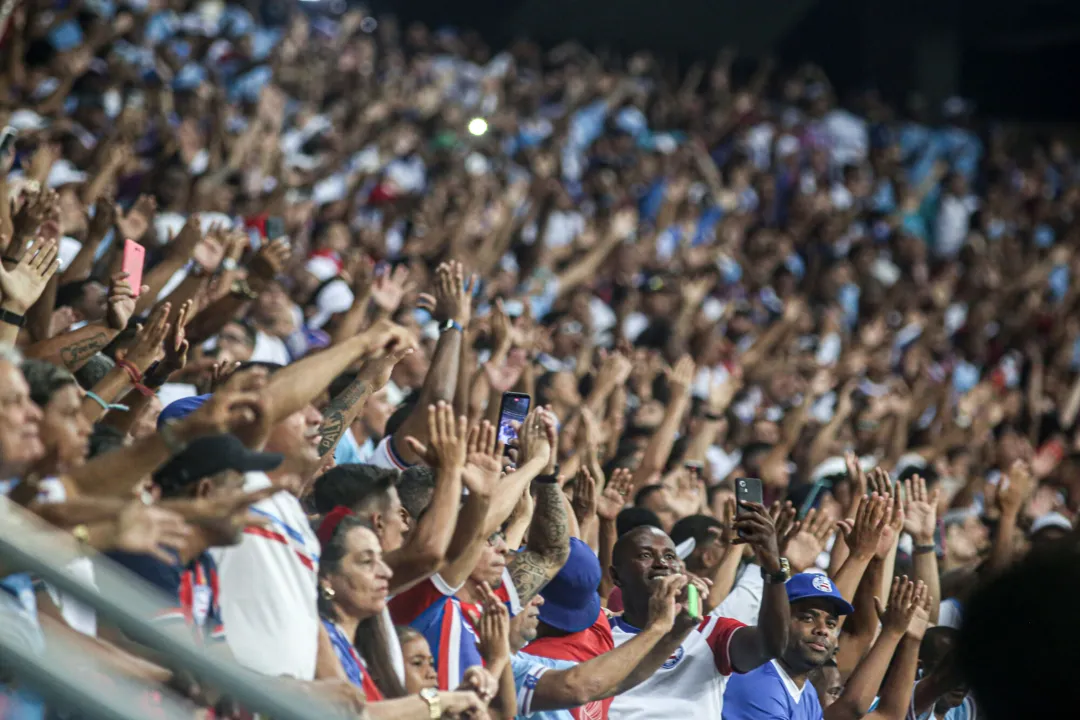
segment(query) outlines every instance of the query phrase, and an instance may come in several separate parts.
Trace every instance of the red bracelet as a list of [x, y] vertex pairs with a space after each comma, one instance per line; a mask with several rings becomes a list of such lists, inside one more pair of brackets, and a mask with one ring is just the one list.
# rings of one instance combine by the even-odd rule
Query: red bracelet
[[154, 391], [147, 387], [143, 383], [143, 374], [134, 364], [124, 359], [116, 359], [116, 365], [124, 370], [128, 375], [134, 389], [144, 396], [154, 395]]

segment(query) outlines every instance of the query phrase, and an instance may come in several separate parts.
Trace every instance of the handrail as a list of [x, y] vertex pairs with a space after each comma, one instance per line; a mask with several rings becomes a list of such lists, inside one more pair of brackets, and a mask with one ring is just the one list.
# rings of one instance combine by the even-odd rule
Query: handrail
[[[187, 628], [164, 628], [146, 620], [166, 607], [161, 593], [136, 575], [103, 558], [95, 564], [95, 587], [62, 567], [70, 559], [81, 556], [73, 540], [6, 499], [0, 496], [0, 559], [7, 568], [13, 567], [39, 576], [52, 585], [92, 607], [104, 618], [115, 625], [133, 640], [167, 656], [175, 665], [189, 671], [206, 684], [220, 689], [245, 707], [279, 720], [323, 720], [334, 717], [347, 717], [343, 710], [298, 691], [283, 689], [275, 680], [246, 670], [234, 662], [213, 657], [194, 642]], [[24, 669], [27, 679], [51, 683], [54, 674], [42, 675], [41, 663], [28, 663]], [[4, 644], [2, 651], [24, 664], [26, 653]]]

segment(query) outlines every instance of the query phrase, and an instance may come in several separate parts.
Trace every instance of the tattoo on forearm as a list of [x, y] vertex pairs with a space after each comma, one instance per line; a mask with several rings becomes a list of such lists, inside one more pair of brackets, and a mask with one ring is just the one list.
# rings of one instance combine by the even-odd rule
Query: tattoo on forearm
[[529, 532], [527, 549], [516, 555], [509, 565], [509, 571], [522, 606], [530, 601], [556, 573], [565, 561], [569, 548], [569, 520], [561, 490], [557, 483], [541, 483], [536, 499], [536, 506]]
[[110, 338], [106, 332], [99, 332], [92, 336], [77, 341], [60, 349], [60, 357], [66, 368], [73, 371], [79, 367], [108, 344]]
[[320, 429], [321, 435], [319, 446], [319, 453], [323, 457], [333, 449], [347, 428], [358, 413], [360, 401], [369, 394], [367, 384], [357, 379], [330, 402], [323, 414], [323, 422]]

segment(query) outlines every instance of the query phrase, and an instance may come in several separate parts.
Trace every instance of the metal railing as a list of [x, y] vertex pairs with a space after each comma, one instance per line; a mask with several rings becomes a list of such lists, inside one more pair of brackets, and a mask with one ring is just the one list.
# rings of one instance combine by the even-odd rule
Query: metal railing
[[[0, 561], [7, 575], [13, 570], [31, 573], [96, 610], [100, 617], [119, 628], [128, 638], [166, 657], [170, 668], [183, 668], [208, 686], [216, 688], [248, 709], [278, 720], [312, 720], [346, 716], [343, 710], [298, 691], [282, 688], [278, 679], [252, 673], [234, 662], [217, 657], [195, 643], [189, 628], [162, 627], [148, 620], [170, 605], [162, 593], [134, 574], [103, 558], [95, 560], [95, 585], [71, 573], [65, 566], [80, 554], [74, 541], [8, 500], [0, 496]], [[54, 704], [78, 711], [79, 715], [106, 720], [134, 720], [146, 717], [143, 699], [148, 688], [134, 681], [112, 676], [113, 683], [100, 684], [76, 659], [82, 649], [51, 635], [42, 654], [0, 631], [0, 659], [10, 675]], [[164, 698], [158, 718], [193, 717], [191, 704], [171, 698]]]

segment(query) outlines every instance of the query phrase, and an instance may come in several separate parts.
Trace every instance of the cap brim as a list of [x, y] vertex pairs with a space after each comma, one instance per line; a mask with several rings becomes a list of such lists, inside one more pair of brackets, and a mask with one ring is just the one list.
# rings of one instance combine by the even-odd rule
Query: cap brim
[[690, 537], [679, 544], [676, 548], [676, 555], [681, 560], [685, 560], [692, 554], [696, 547], [696, 538]]
[[236, 469], [242, 472], [267, 472], [278, 468], [284, 460], [284, 455], [280, 453], [249, 452], [242, 462], [243, 467]]
[[792, 597], [789, 594], [789, 603], [794, 603], [803, 600], [818, 600], [826, 602], [833, 606], [838, 616], [848, 615], [854, 613], [854, 609], [853, 605], [842, 598], [829, 593], [819, 592], [814, 592]]

